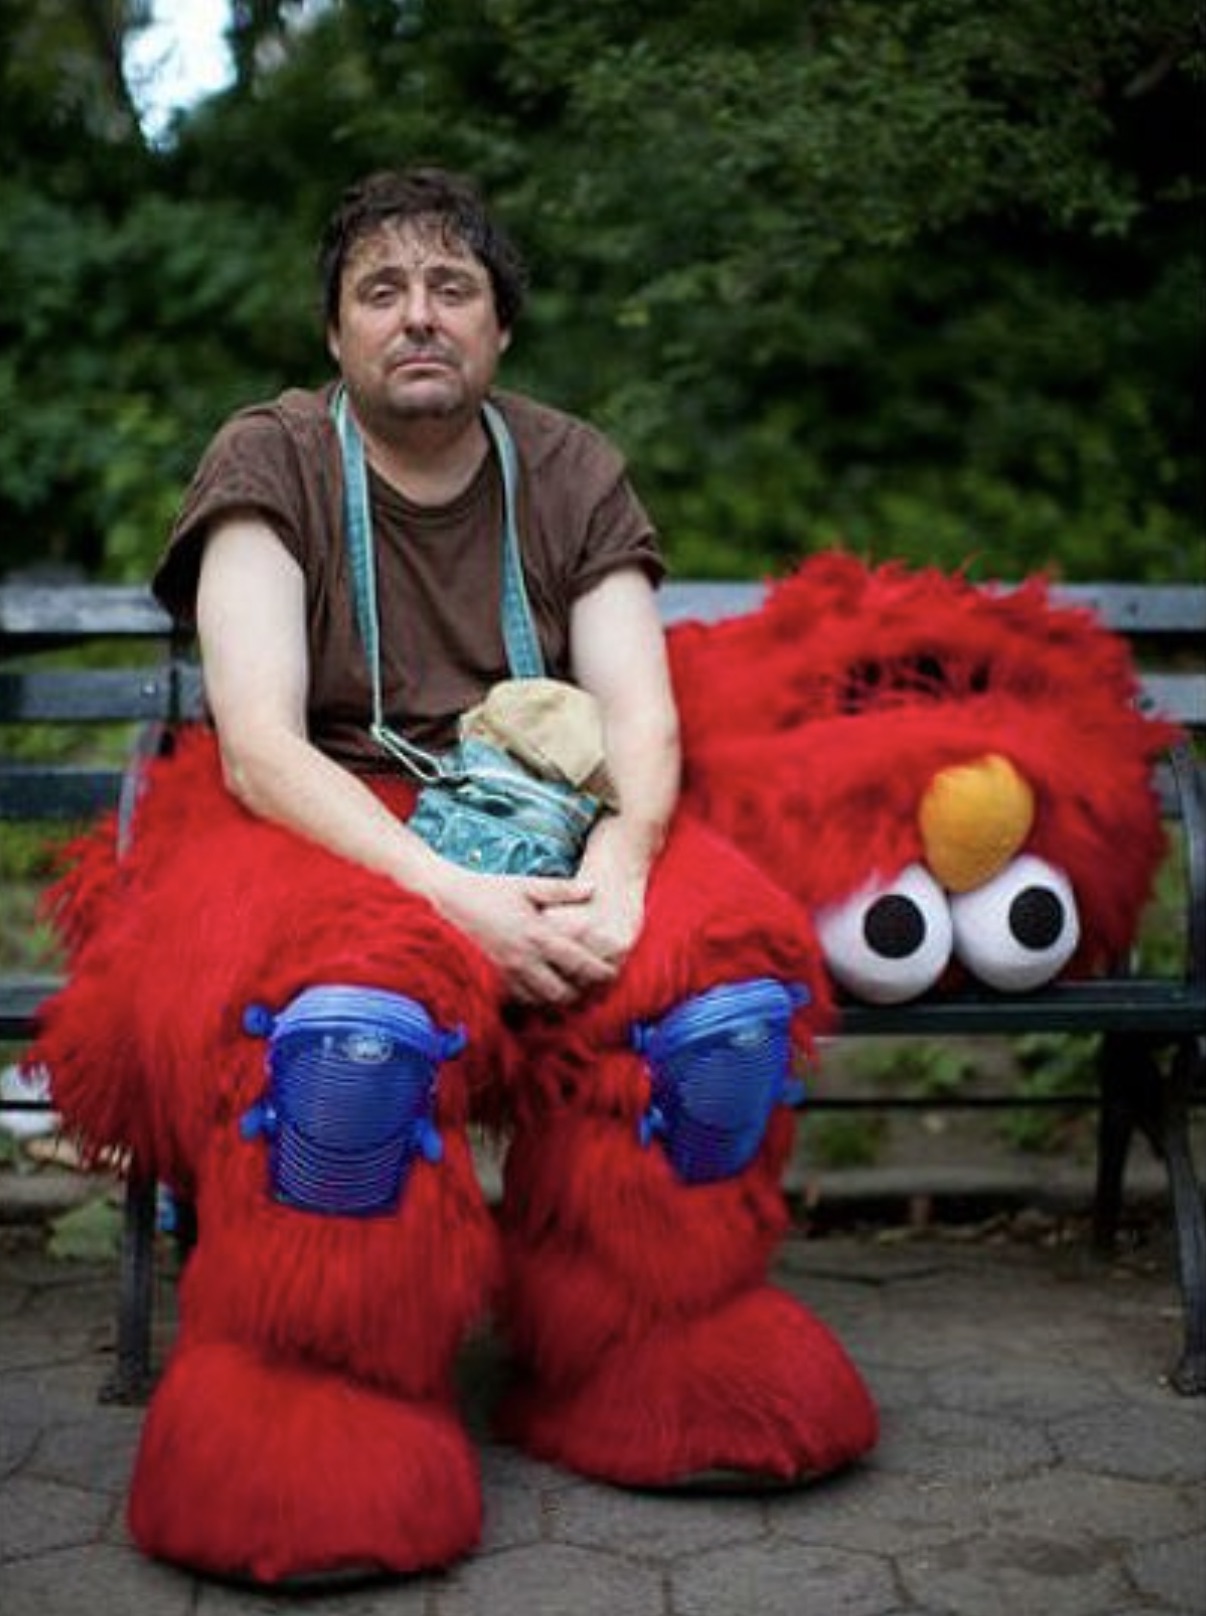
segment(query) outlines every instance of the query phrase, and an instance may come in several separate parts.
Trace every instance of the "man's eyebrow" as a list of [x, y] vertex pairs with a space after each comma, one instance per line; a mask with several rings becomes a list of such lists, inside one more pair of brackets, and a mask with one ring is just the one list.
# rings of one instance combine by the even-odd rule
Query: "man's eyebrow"
[[417, 270], [395, 263], [384, 263], [371, 266], [352, 278], [356, 288], [367, 287], [380, 283], [396, 284], [404, 281], [416, 273], [429, 280], [457, 281], [469, 285], [483, 285], [488, 277], [483, 273], [479, 274], [471, 265], [456, 261], [439, 261], [419, 266]]
[[440, 261], [428, 266], [424, 266], [423, 273], [430, 278], [438, 278], [446, 280], [456, 280], [475, 285], [484, 284], [488, 277], [487, 273], [472, 262], [456, 260], [454, 261]]

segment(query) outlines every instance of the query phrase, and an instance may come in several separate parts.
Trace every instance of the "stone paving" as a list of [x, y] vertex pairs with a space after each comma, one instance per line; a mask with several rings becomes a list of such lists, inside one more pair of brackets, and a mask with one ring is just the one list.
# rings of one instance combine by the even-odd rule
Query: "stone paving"
[[[880, 1449], [857, 1469], [799, 1492], [758, 1497], [645, 1495], [584, 1482], [489, 1442], [488, 1405], [502, 1366], [489, 1338], [467, 1352], [463, 1372], [469, 1418], [481, 1438], [487, 1529], [478, 1554], [445, 1574], [286, 1595], [203, 1579], [142, 1559], [128, 1543], [122, 1504], [141, 1411], [100, 1404], [96, 1395], [112, 1360], [115, 1274], [111, 1261], [52, 1261], [38, 1229], [0, 1229], [0, 1604], [4, 1616], [263, 1616], [290, 1609], [314, 1616], [1161, 1616], [1206, 1614], [1206, 1399], [1180, 1399], [1162, 1380], [1179, 1338], [1179, 1307], [1161, 1242], [1110, 1262], [1090, 1255], [1079, 1232], [1024, 1240], [1013, 1223], [1008, 1237], [900, 1229], [787, 1240], [777, 1275], [837, 1329], [878, 1392], [885, 1427]], [[165, 1330], [170, 1330], [174, 1292], [167, 1260], [159, 1284]]]

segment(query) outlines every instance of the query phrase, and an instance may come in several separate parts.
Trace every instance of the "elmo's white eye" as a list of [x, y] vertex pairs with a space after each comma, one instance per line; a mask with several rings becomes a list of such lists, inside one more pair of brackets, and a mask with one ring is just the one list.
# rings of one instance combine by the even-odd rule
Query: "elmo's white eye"
[[1053, 979], [1075, 953], [1080, 935], [1078, 912], [1071, 885], [1061, 871], [1033, 855], [1024, 855], [1011, 862], [996, 877], [977, 888], [954, 897], [951, 903], [956, 953], [969, 970], [989, 986], [1008, 992], [1028, 991]]
[[865, 887], [844, 901], [820, 911], [816, 917], [819, 940], [834, 981], [856, 997], [874, 1003], [897, 1003], [921, 995], [939, 979], [947, 964], [952, 950], [952, 924], [947, 900], [941, 888], [921, 865], [908, 865], [890, 885]]

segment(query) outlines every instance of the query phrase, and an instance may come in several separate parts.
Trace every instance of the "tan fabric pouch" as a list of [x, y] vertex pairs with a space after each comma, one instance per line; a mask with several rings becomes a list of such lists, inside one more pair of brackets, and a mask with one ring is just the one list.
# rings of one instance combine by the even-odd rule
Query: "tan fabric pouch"
[[601, 715], [595, 698], [572, 684], [546, 678], [523, 678], [504, 681], [492, 687], [483, 701], [463, 715], [460, 725], [462, 739], [478, 739], [504, 749], [540, 778], [563, 781], [594, 796], [612, 810], [618, 806], [615, 790], [606, 769]]

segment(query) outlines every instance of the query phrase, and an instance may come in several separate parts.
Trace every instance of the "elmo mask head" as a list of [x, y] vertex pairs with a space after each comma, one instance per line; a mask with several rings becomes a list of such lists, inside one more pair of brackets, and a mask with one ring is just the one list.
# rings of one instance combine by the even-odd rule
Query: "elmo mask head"
[[849, 993], [876, 1002], [904, 1001], [964, 971], [1002, 991], [1028, 990], [1065, 973], [1084, 974], [1123, 952], [1133, 939], [1164, 847], [1150, 764], [1175, 731], [1137, 708], [1138, 684], [1126, 644], [1085, 609], [1057, 603], [1038, 578], [1011, 589], [972, 585], [962, 576], [890, 565], [872, 569], [846, 554], [817, 556], [774, 587], [759, 612], [718, 624], [678, 624], [670, 633], [671, 659], [685, 735], [687, 802], [736, 841], [811, 911], [832, 976]]

